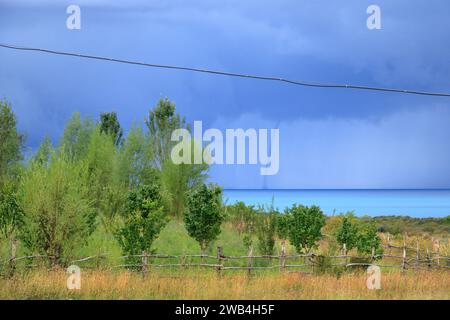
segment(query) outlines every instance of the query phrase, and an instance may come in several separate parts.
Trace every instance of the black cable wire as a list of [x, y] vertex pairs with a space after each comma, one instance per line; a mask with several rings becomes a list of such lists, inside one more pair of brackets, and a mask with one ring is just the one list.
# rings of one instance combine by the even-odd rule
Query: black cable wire
[[205, 69], [167, 65], [153, 64], [135, 61], [124, 60], [120, 59], [82, 54], [67, 52], [38, 48], [26, 47], [0, 44], [0, 47], [17, 50], [26, 51], [32, 51], [67, 56], [92, 59], [113, 62], [157, 68], [180, 70], [187, 71], [211, 74], [226, 76], [254, 79], [258, 80], [275, 81], [296, 85], [308, 87], [325, 88], [350, 89], [376, 91], [409, 94], [429, 96], [450, 97], [450, 93], [432, 92], [387, 88], [366, 86], [342, 84], [335, 84], [315, 83], [291, 80], [278, 77], [266, 76], [251, 75]]

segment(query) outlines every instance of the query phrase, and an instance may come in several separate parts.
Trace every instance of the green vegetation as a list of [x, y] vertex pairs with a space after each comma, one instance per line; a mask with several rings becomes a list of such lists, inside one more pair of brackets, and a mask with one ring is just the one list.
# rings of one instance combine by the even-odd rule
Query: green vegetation
[[155, 183], [151, 185], [142, 185], [136, 190], [130, 191], [127, 200], [123, 214], [123, 222], [116, 232], [116, 236], [124, 254], [129, 255], [143, 255], [152, 253], [151, 248], [154, 241], [167, 223], [167, 217], [165, 213], [160, 192], [160, 186]]
[[[0, 102], [0, 255], [3, 262], [20, 255], [46, 255], [54, 266], [65, 266], [76, 258], [108, 253], [104, 260], [109, 263], [123, 255], [144, 255], [155, 252], [172, 255], [194, 254], [200, 250], [202, 254], [215, 254], [217, 244], [222, 247], [226, 255], [245, 256], [249, 252], [269, 255], [280, 254], [280, 243], [286, 242], [288, 252], [308, 253], [316, 247], [321, 254], [337, 253], [345, 242], [348, 250], [357, 250], [359, 254], [370, 255], [373, 249], [380, 253], [380, 233], [389, 232], [395, 235], [421, 233], [450, 234], [450, 219], [416, 219], [405, 217], [356, 218], [350, 214], [326, 218], [319, 207], [295, 205], [281, 213], [271, 208], [249, 206], [241, 202], [225, 206], [222, 202], [221, 187], [206, 184], [208, 168], [206, 164], [175, 164], [170, 161], [171, 135], [175, 128], [189, 128], [184, 118], [176, 112], [175, 105], [167, 99], [161, 99], [150, 112], [144, 127], [136, 123], [125, 135], [115, 112], [102, 113], [98, 122], [77, 113], [72, 115], [59, 142], [54, 146], [49, 138], [45, 138], [36, 152], [24, 162], [22, 154], [24, 135], [17, 131], [15, 115], [7, 101]], [[9, 262], [9, 271], [14, 270], [14, 265]], [[197, 145], [192, 141], [193, 150]]]
[[117, 113], [113, 112], [100, 113], [100, 124], [99, 128], [101, 133], [110, 136], [115, 146], [120, 146], [123, 141], [123, 131], [118, 120]]
[[218, 237], [221, 231], [221, 224], [223, 221], [223, 217], [221, 205], [222, 203], [222, 192], [219, 187], [212, 185], [209, 186], [203, 185], [197, 189], [190, 193], [187, 199], [187, 208], [184, 217], [185, 226], [190, 236], [198, 242], [200, 246], [202, 255], [204, 254], [207, 246]]
[[67, 159], [68, 155], [62, 153], [58, 154], [54, 152], [48, 165], [42, 165], [32, 162], [22, 177], [20, 188], [20, 203], [24, 213], [24, 222], [21, 232], [21, 239], [29, 252], [51, 256], [54, 264], [60, 264], [69, 261], [75, 248], [86, 243], [87, 238], [96, 228], [96, 213], [90, 199], [87, 176], [87, 166], [82, 163], [73, 164]]
[[360, 218], [365, 221], [374, 220], [379, 230], [383, 232], [388, 232], [395, 235], [406, 233], [413, 235], [427, 234], [437, 236], [448, 236], [450, 233], [450, 216], [443, 218], [416, 218], [405, 216], [379, 216], [374, 218], [366, 217]]
[[287, 218], [287, 234], [290, 241], [296, 248], [298, 253], [308, 253], [315, 247], [317, 243], [323, 236], [321, 232], [322, 228], [325, 224], [325, 216], [318, 206], [314, 206], [310, 207], [293, 205], [293, 206], [285, 211], [285, 214]]
[[377, 232], [377, 227], [373, 221], [365, 222], [361, 220], [357, 220], [350, 212], [349, 214], [343, 216], [340, 227], [336, 232], [336, 241], [342, 246], [345, 244], [347, 250], [350, 250], [356, 247], [359, 254], [366, 255], [370, 255], [374, 249], [377, 254], [382, 253], [381, 240]]
[[227, 219], [231, 222], [238, 232], [243, 238], [243, 242], [244, 246], [248, 249], [253, 245], [253, 239], [255, 235], [257, 224], [258, 216], [258, 212], [256, 211], [254, 206], [248, 206], [242, 202], [238, 202], [235, 204], [227, 207]]
[[268, 213], [263, 213], [260, 217], [258, 221], [257, 231], [258, 243], [258, 247], [260, 252], [264, 255], [274, 255], [274, 249], [276, 241], [276, 237], [277, 219], [278, 215], [273, 209]]
[[21, 151], [22, 151], [24, 140], [24, 135], [18, 132], [16, 126], [16, 118], [11, 108], [10, 104], [6, 101], [0, 101], [0, 187], [4, 184], [6, 180], [13, 178], [16, 173], [19, 161], [23, 159]]

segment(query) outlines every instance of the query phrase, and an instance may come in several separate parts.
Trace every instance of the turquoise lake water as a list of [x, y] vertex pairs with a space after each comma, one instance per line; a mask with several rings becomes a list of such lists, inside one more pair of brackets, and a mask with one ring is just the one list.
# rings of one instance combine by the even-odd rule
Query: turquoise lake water
[[228, 204], [232, 204], [238, 201], [242, 201], [249, 205], [270, 205], [274, 198], [274, 206], [280, 210], [290, 206], [295, 203], [306, 205], [319, 205], [326, 215], [343, 213], [349, 211], [354, 211], [356, 215], [368, 215], [372, 216], [387, 215], [407, 215], [413, 217], [444, 217], [450, 215], [450, 190], [236, 190], [226, 189], [224, 192], [224, 200]]

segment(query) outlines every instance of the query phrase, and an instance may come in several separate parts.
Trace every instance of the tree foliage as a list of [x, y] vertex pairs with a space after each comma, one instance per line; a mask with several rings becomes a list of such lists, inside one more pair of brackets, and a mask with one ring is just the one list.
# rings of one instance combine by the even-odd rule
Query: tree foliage
[[123, 130], [119, 122], [116, 112], [106, 112], [100, 114], [100, 132], [107, 135], [111, 137], [113, 142], [115, 146], [120, 146], [122, 142], [123, 134]]
[[156, 172], [153, 166], [152, 159], [152, 152], [148, 136], [145, 135], [141, 127], [137, 126], [133, 126], [130, 130], [119, 153], [118, 167], [119, 173], [119, 178], [121, 182], [128, 186], [128, 188], [132, 189], [142, 184], [148, 184], [152, 183], [156, 175]]
[[72, 115], [65, 127], [64, 133], [60, 143], [61, 149], [64, 153], [66, 158], [71, 161], [77, 161], [82, 159], [86, 156], [88, 148], [91, 135], [95, 128], [94, 122], [89, 118], [82, 119], [79, 113], [77, 112]]
[[65, 157], [64, 152], [60, 154], [53, 153], [48, 167], [34, 163], [29, 167], [23, 178], [21, 186], [21, 203], [24, 213], [24, 227], [22, 238], [27, 248], [32, 252], [47, 255], [53, 257], [53, 262], [59, 264], [67, 262], [73, 256], [75, 249], [85, 244], [88, 237], [95, 229], [95, 212], [88, 197], [89, 190], [85, 176], [88, 168], [82, 163], [74, 164]]
[[118, 171], [118, 151], [115, 146], [113, 141], [108, 135], [102, 134], [100, 128], [96, 128], [92, 133], [89, 143], [85, 160], [87, 169], [87, 178], [90, 191], [89, 198], [91, 201], [106, 230], [110, 230], [112, 224], [116, 215], [121, 209], [123, 205], [127, 191], [127, 185], [121, 183]]
[[257, 232], [258, 216], [261, 215], [257, 211], [254, 206], [248, 206], [243, 202], [241, 201], [227, 207], [227, 219], [231, 222], [233, 226], [237, 231], [240, 236], [243, 236], [243, 241], [244, 245], [248, 248], [253, 244], [253, 239]]
[[23, 159], [22, 150], [25, 136], [17, 131], [17, 123], [16, 118], [9, 103], [5, 100], [0, 102], [0, 185], [14, 172], [14, 168], [17, 163]]
[[325, 216], [318, 206], [313, 206], [309, 207], [295, 204], [293, 206], [285, 211], [288, 221], [288, 237], [291, 243], [296, 248], [297, 252], [308, 252], [317, 245], [316, 244], [322, 237], [321, 229], [325, 224]]
[[[116, 232], [116, 237], [124, 253], [128, 255], [139, 255], [151, 252], [153, 242], [167, 223], [167, 216], [165, 215], [160, 192], [160, 186], [155, 183], [148, 185], [141, 185], [135, 190], [130, 191], [128, 195], [124, 212], [122, 213], [123, 221], [122, 226]], [[137, 260], [132, 258], [131, 261]]]
[[[168, 212], [173, 216], [179, 217], [183, 214], [187, 195], [189, 191], [196, 188], [205, 182], [209, 167], [206, 163], [198, 164], [191, 163], [189, 164], [174, 164], [170, 158], [164, 162], [161, 173], [161, 180], [163, 188], [165, 192]], [[193, 150], [195, 147], [194, 143], [192, 143]]]
[[23, 223], [23, 211], [18, 200], [17, 196], [17, 192], [15, 187], [12, 183], [8, 183], [3, 185], [0, 189], [0, 230], [1, 234], [5, 239], [9, 239], [14, 236]]
[[342, 246], [345, 244], [347, 250], [351, 250], [353, 248], [357, 245], [358, 235], [358, 230], [356, 224], [353, 222], [352, 215], [347, 215], [342, 217], [341, 225], [337, 228], [335, 236], [338, 243]]
[[221, 231], [220, 226], [224, 219], [222, 211], [222, 190], [218, 187], [214, 185], [207, 186], [203, 184], [188, 195], [186, 211], [184, 218], [185, 226], [188, 234], [198, 242], [200, 246], [202, 254], [204, 253], [208, 244], [217, 238]]
[[258, 222], [257, 228], [258, 246], [260, 252], [264, 255], [273, 255], [274, 251], [276, 230], [278, 218], [278, 213], [271, 210], [271, 211], [267, 213], [263, 212], [263, 214], [259, 217]]
[[365, 255], [370, 255], [374, 249], [375, 254], [381, 254], [383, 251], [381, 245], [381, 240], [377, 233], [377, 226], [373, 223], [364, 223], [359, 226], [357, 237], [356, 246], [359, 253]]
[[359, 254], [367, 255], [372, 253], [372, 249], [374, 249], [376, 253], [382, 253], [381, 240], [377, 232], [377, 227], [373, 221], [358, 220], [350, 213], [342, 217], [341, 223], [335, 234], [337, 242], [342, 246], [345, 244], [348, 251], [356, 248]]
[[184, 117], [175, 112], [175, 104], [166, 98], [167, 99], [160, 99], [154, 109], [151, 110], [148, 117], [145, 122], [149, 131], [150, 142], [153, 152], [153, 158], [154, 164], [157, 169], [162, 170], [163, 165], [170, 157], [170, 152], [174, 143], [171, 140], [172, 133], [175, 129], [186, 128], [186, 122]]

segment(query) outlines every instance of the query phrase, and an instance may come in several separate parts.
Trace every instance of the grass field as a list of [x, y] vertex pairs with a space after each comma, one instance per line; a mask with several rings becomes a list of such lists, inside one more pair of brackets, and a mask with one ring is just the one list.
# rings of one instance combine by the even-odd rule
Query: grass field
[[[68, 275], [64, 269], [48, 271], [44, 268], [28, 270], [18, 263], [18, 272], [12, 278], [0, 277], [0, 299], [396, 299], [450, 299], [450, 270], [407, 271], [404, 275], [397, 269], [384, 269], [382, 275], [382, 290], [369, 290], [366, 286], [366, 276], [365, 271], [337, 274], [307, 274], [296, 272], [280, 272], [277, 268], [270, 271], [254, 271], [250, 277], [245, 271], [225, 271], [220, 275], [213, 269], [189, 269], [171, 268], [163, 269], [153, 268], [144, 276], [138, 272], [129, 272], [122, 268], [113, 269], [110, 267], [124, 262], [119, 259], [122, 253], [113, 236], [99, 229], [88, 240], [88, 245], [80, 248], [73, 255], [77, 257], [83, 257], [105, 253], [109, 253], [100, 263], [100, 269], [90, 269], [86, 266], [95, 264], [79, 264], [82, 270], [82, 283], [81, 290], [67, 290], [66, 283]], [[187, 233], [181, 221], [173, 220], [167, 225], [154, 245], [155, 252], [172, 255], [199, 254], [199, 246]], [[220, 238], [208, 248], [209, 255], [216, 255], [216, 245], [222, 246], [225, 254], [229, 256], [247, 255], [247, 250], [243, 244], [242, 239], [230, 225], [224, 224]], [[329, 245], [325, 240], [318, 250], [325, 253]], [[288, 246], [288, 255], [295, 252], [294, 247]], [[279, 254], [280, 249], [278, 241], [274, 253]], [[25, 253], [20, 246], [18, 256]], [[3, 245], [5, 255], [7, 248]]]
[[151, 272], [144, 277], [140, 274], [123, 271], [88, 271], [82, 273], [80, 290], [68, 290], [66, 286], [67, 274], [63, 269], [58, 271], [37, 271], [7, 279], [0, 279], [0, 299], [391, 299], [450, 299], [450, 277], [448, 272], [398, 273], [400, 272], [382, 273], [382, 288], [378, 290], [369, 290], [366, 286], [366, 277], [364, 273], [354, 274], [346, 274], [339, 278], [331, 275], [302, 275], [294, 273], [256, 275], [249, 277], [243, 272], [219, 275], [214, 271], [198, 271], [172, 272], [157, 270]]
[[[172, 255], [197, 254], [201, 252], [198, 243], [187, 234], [183, 222], [173, 218], [162, 231], [158, 238], [153, 245], [154, 252]], [[107, 253], [109, 261], [122, 255], [121, 250], [116, 240], [111, 234], [104, 231], [100, 224], [95, 232], [87, 240], [87, 245], [79, 248], [74, 253], [74, 257], [78, 258]], [[247, 255], [247, 250], [243, 243], [242, 238], [231, 225], [225, 223], [222, 227], [222, 231], [218, 238], [207, 250], [209, 254], [216, 255], [216, 246], [222, 246], [225, 256]], [[4, 259], [8, 257], [8, 253], [9, 245], [5, 240], [0, 243], [0, 258]], [[419, 236], [424, 246], [431, 247], [431, 236]], [[323, 252], [327, 252], [328, 243], [326, 240], [321, 242], [319, 250]], [[27, 254], [20, 242], [17, 255], [22, 256]], [[403, 239], [402, 235], [398, 235], [395, 243], [401, 246]], [[295, 253], [295, 248], [289, 245], [287, 247], [287, 254]], [[443, 247], [443, 255], [450, 255], [450, 248]], [[280, 244], [278, 240], [275, 247], [275, 253], [279, 254], [280, 248]], [[448, 233], [437, 235], [443, 238], [448, 238]], [[411, 246], [415, 247], [415, 240], [411, 238]], [[259, 249], [255, 248], [257, 255]]]

